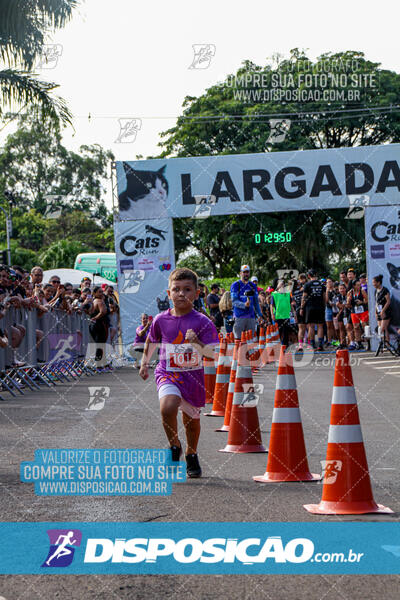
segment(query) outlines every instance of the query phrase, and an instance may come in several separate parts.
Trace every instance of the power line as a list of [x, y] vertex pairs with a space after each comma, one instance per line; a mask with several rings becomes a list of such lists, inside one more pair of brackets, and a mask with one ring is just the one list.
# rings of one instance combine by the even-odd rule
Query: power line
[[132, 117], [116, 115], [95, 116], [91, 114], [86, 116], [82, 115], [75, 115], [74, 118], [79, 119], [97, 120], [100, 119], [110, 119], [114, 120], [123, 119], [160, 120], [185, 120], [209, 122], [225, 119], [241, 120], [246, 119], [255, 119], [262, 121], [275, 118], [289, 119], [293, 122], [309, 121], [316, 117], [325, 117], [329, 115], [340, 115], [329, 117], [330, 121], [348, 117], [362, 117], [368, 114], [376, 113], [380, 114], [397, 113], [400, 109], [400, 105], [391, 105], [389, 106], [374, 106], [362, 108], [339, 108], [331, 110], [313, 111], [280, 112], [268, 113], [222, 114], [214, 115], [189, 115], [167, 116], [140, 116]]

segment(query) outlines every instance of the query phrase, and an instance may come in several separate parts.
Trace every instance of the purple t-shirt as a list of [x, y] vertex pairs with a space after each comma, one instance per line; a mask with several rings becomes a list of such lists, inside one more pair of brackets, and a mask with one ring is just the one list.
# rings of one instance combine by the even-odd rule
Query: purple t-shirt
[[146, 326], [141, 325], [136, 328], [136, 336], [134, 342], [135, 343], [142, 343], [144, 344], [149, 334], [149, 330], [148, 329], [144, 336], [139, 336], [139, 332]]
[[158, 390], [164, 384], [172, 384], [178, 387], [184, 400], [197, 407], [205, 406], [205, 392], [203, 363], [202, 358], [191, 344], [184, 342], [187, 330], [192, 329], [203, 344], [215, 346], [219, 343], [217, 331], [211, 320], [206, 316], [194, 310], [184, 316], [173, 316], [170, 308], [155, 317], [151, 326], [149, 336], [149, 342], [160, 343], [160, 361], [154, 371]]

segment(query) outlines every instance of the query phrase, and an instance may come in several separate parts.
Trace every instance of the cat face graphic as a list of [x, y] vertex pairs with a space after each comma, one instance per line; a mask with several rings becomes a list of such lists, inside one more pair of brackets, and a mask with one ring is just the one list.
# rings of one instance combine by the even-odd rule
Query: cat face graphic
[[127, 185], [126, 190], [119, 195], [119, 205], [120, 211], [127, 211], [131, 209], [135, 211], [139, 203], [144, 202], [146, 206], [157, 205], [165, 209], [165, 202], [168, 195], [168, 182], [164, 174], [166, 164], [157, 171], [136, 170], [127, 163], [123, 161], [123, 165], [127, 181]]
[[169, 302], [168, 294], [163, 301], [161, 299], [157, 297], [156, 302], [157, 300], [157, 305], [160, 312], [167, 310], [170, 307]]
[[391, 263], [387, 263], [387, 267], [389, 272], [390, 278], [390, 282], [391, 286], [399, 290], [400, 290], [400, 267], [397, 267]]

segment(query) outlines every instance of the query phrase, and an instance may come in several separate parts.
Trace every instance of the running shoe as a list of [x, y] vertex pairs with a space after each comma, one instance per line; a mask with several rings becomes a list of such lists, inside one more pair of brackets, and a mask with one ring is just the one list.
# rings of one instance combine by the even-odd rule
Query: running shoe
[[356, 342], [357, 348], [357, 350], [363, 350], [365, 349], [363, 344], [361, 343], [363, 342]]
[[332, 346], [336, 346], [334, 347], [340, 346], [340, 342], [338, 340], [334, 340], [331, 342]]
[[324, 350], [323, 346], [318, 346], [316, 349], [317, 352], [323, 352]]
[[355, 342], [351, 342], [349, 346], [348, 347], [349, 352], [351, 350], [356, 350], [357, 348], [357, 346]]
[[187, 476], [190, 478], [197, 478], [201, 477], [202, 471], [199, 463], [198, 456], [197, 454], [189, 454], [185, 456], [186, 460], [187, 466], [186, 472], [187, 470]]
[[340, 344], [339, 347], [339, 349], [344, 350], [342, 349], [347, 349], [347, 345], [345, 344]]
[[171, 453], [171, 457], [173, 462], [179, 461], [182, 453], [182, 447], [181, 445], [179, 446], [174, 445], [170, 447]]

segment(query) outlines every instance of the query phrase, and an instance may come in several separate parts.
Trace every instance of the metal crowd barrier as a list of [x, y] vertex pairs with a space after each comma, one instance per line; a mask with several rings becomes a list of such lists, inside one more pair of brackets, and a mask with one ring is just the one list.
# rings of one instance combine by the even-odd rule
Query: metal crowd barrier
[[[107, 363], [110, 359], [105, 350], [103, 364], [95, 363], [94, 359], [96, 346], [89, 332], [89, 317], [84, 313], [68, 313], [59, 309], [50, 309], [45, 313], [40, 314], [36, 309], [16, 308], [11, 306], [6, 309], [4, 318], [0, 320], [0, 328], [8, 335], [8, 346], [0, 349], [0, 400], [6, 400], [2, 395], [6, 392], [15, 397], [18, 393], [23, 394], [25, 389], [36, 390], [42, 385], [49, 387], [74, 380], [84, 375], [91, 376], [103, 372], [107, 372], [111, 369]], [[13, 328], [21, 329], [21, 325], [26, 333], [17, 348], [12, 349], [12, 336]], [[42, 341], [37, 345], [37, 331], [43, 332]]]

